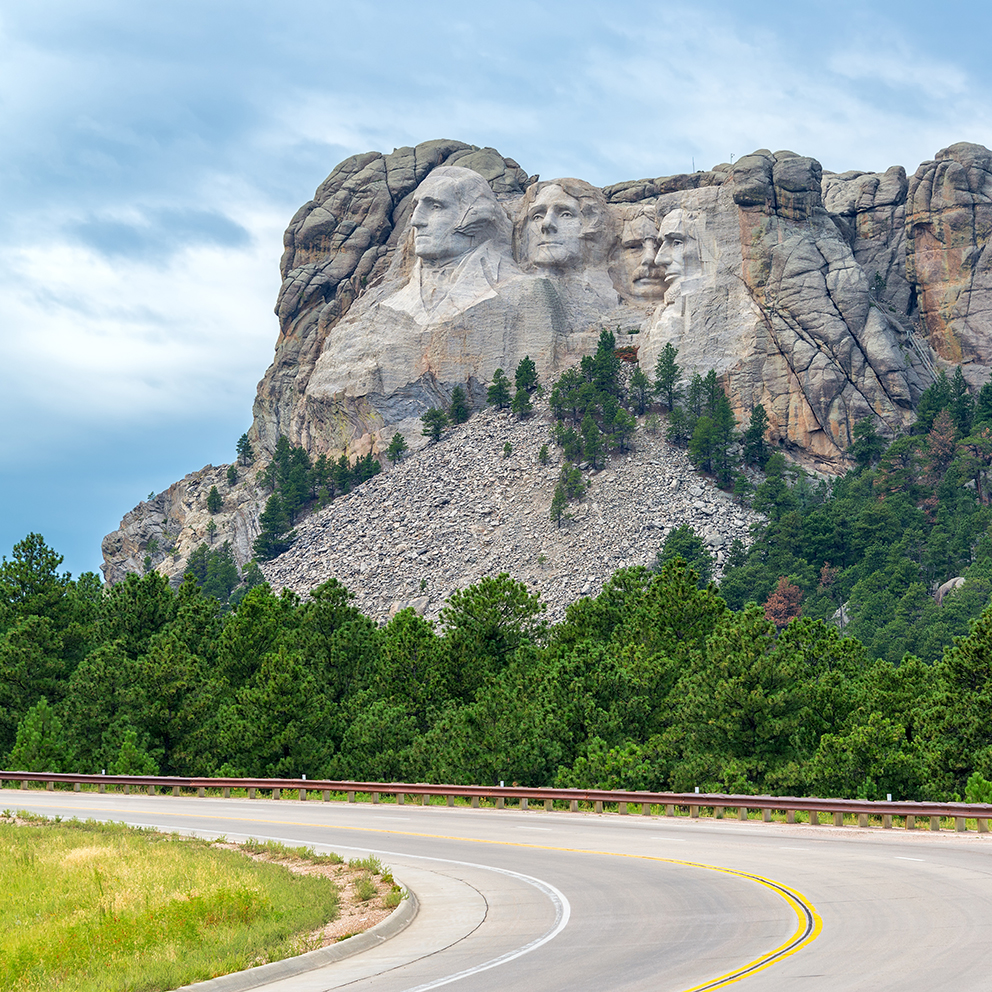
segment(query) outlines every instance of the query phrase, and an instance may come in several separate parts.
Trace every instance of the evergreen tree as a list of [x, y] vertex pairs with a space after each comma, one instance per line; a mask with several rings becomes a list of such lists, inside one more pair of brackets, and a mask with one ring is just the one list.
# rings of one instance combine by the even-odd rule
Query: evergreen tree
[[957, 366], [951, 381], [951, 394], [950, 411], [959, 438], [968, 436], [971, 430], [975, 412], [975, 403], [964, 378], [961, 366]]
[[538, 380], [535, 363], [526, 355], [519, 363], [515, 371], [515, 383], [517, 391], [524, 390], [530, 393], [538, 386]]
[[866, 417], [856, 422], [853, 429], [854, 440], [847, 450], [854, 457], [859, 469], [863, 471], [877, 463], [885, 449], [885, 443], [877, 434], [874, 423], [871, 417]]
[[30, 708], [18, 726], [15, 744], [11, 752], [4, 762], [4, 767], [14, 770], [34, 772], [60, 772], [66, 770], [68, 763], [68, 756], [66, 752], [66, 740], [61, 722], [46, 698], [42, 697], [35, 705]]
[[616, 398], [620, 397], [620, 360], [616, 353], [616, 342], [614, 334], [607, 330], [603, 329], [600, 334], [596, 353], [592, 360], [592, 383], [599, 394]]
[[704, 588], [712, 578], [715, 560], [706, 545], [691, 526], [686, 524], [672, 530], [665, 539], [657, 554], [654, 569], [660, 572], [667, 563], [680, 559], [697, 573], [699, 588]]
[[497, 368], [494, 373], [492, 382], [487, 391], [487, 399], [488, 403], [494, 406], [500, 411], [510, 405], [511, 401], [510, 383], [502, 369]]
[[638, 365], [634, 368], [630, 378], [630, 391], [635, 411], [638, 416], [643, 415], [647, 407], [652, 389], [651, 382]]
[[404, 437], [401, 433], [397, 432], [394, 435], [387, 450], [387, 456], [394, 465], [402, 458], [408, 447]]
[[469, 419], [470, 411], [467, 402], [465, 393], [461, 386], [455, 386], [453, 390], [449, 412], [450, 419], [453, 424], [460, 424], [465, 422]]
[[253, 543], [254, 556], [262, 560], [269, 560], [281, 554], [291, 546], [296, 536], [296, 531], [290, 530], [291, 524], [279, 494], [274, 492], [270, 497], [259, 519], [261, 532]]
[[654, 385], [655, 391], [668, 410], [672, 411], [675, 407], [678, 391], [678, 385], [682, 375], [682, 371], [675, 361], [679, 350], [668, 341], [656, 363]]
[[802, 590], [797, 586], [790, 583], [786, 576], [781, 576], [776, 588], [767, 599], [764, 608], [765, 618], [774, 623], [777, 628], [784, 628], [792, 620], [800, 616], [802, 611], [800, 603], [802, 596]]
[[676, 406], [671, 409], [668, 419], [665, 436], [668, 442], [678, 447], [686, 448], [693, 433], [694, 426], [684, 409], [680, 406]]
[[743, 458], [746, 464], [763, 469], [771, 450], [766, 439], [769, 422], [765, 408], [759, 403], [752, 410], [748, 425], [742, 436], [743, 448]]
[[219, 513], [223, 507], [223, 499], [215, 485], [210, 488], [207, 498], [207, 508], [209, 513], [214, 514]]
[[533, 408], [528, 391], [523, 388], [518, 388], [514, 397], [511, 408], [513, 413], [520, 419], [525, 419], [533, 412]]
[[550, 461], [550, 456], [547, 444], [542, 444], [538, 454], [539, 463], [543, 466], [547, 466]]
[[935, 382], [924, 391], [917, 404], [917, 419], [912, 428], [914, 434], [926, 434], [932, 429], [934, 421], [939, 413], [950, 406], [952, 399], [952, 393], [951, 384], [944, 369], [940, 369]]
[[238, 481], [238, 475], [235, 466], [232, 464], [227, 467], [226, 476], [227, 482], [229, 487], [233, 487]]
[[560, 530], [562, 520], [568, 500], [565, 487], [560, 480], [555, 488], [550, 508], [550, 519], [555, 522]]
[[423, 425], [423, 435], [435, 443], [439, 441], [444, 430], [449, 424], [449, 420], [447, 415], [443, 409], [439, 408], [432, 408], [421, 416], [421, 420]]
[[342, 453], [334, 464], [333, 475], [334, 484], [337, 491], [341, 494], [346, 494], [350, 491], [353, 479], [351, 466], [346, 455]]
[[591, 414], [587, 413], [582, 421], [581, 432], [584, 458], [595, 471], [601, 466], [604, 451], [604, 447], [600, 430]]
[[254, 460], [254, 451], [246, 432], [239, 439], [236, 446], [236, 452], [241, 464], [246, 466], [251, 464]]

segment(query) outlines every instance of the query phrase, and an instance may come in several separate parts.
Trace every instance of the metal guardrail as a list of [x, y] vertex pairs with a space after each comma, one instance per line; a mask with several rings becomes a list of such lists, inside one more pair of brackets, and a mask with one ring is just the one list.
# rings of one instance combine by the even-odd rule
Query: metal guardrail
[[956, 831], [966, 832], [968, 819], [975, 819], [978, 833], [988, 833], [992, 804], [938, 803], [898, 801], [875, 801], [803, 797], [542, 788], [474, 786], [420, 783], [394, 783], [295, 779], [264, 779], [97, 775], [10, 771], [0, 771], [0, 789], [5, 782], [19, 782], [24, 790], [29, 783], [44, 784], [49, 791], [57, 784], [72, 784], [78, 792], [83, 785], [96, 786], [103, 793], [108, 785], [122, 787], [127, 795], [133, 787], [153, 795], [164, 789], [178, 796], [184, 789], [205, 797], [207, 789], [220, 790], [223, 797], [229, 797], [232, 789], [244, 789], [253, 800], [259, 792], [269, 792], [273, 799], [279, 799], [283, 791], [296, 791], [302, 801], [312, 792], [319, 792], [326, 802], [332, 793], [344, 793], [348, 802], [356, 802], [359, 794], [368, 794], [374, 804], [384, 795], [391, 795], [402, 805], [408, 796], [419, 796], [425, 805], [430, 797], [444, 797], [450, 807], [456, 798], [469, 799], [475, 807], [481, 799], [493, 800], [497, 808], [504, 808], [507, 800], [516, 801], [519, 809], [528, 809], [531, 803], [542, 803], [546, 810], [553, 809], [556, 802], [567, 802], [571, 811], [578, 812], [580, 803], [591, 804], [595, 813], [603, 813], [606, 806], [615, 805], [620, 815], [630, 814], [629, 805], [638, 805], [642, 814], [651, 815], [652, 807], [664, 807], [664, 815], [674, 816], [677, 808], [687, 808], [690, 817], [698, 817], [703, 810], [711, 810], [718, 819], [729, 809], [736, 810], [739, 820], [747, 819], [748, 811], [761, 811], [767, 823], [773, 812], [785, 813], [787, 822], [795, 822], [795, 813], [806, 813], [811, 824], [819, 824], [821, 815], [832, 816], [833, 826], [844, 826], [844, 816], [857, 816], [859, 826], [869, 826], [869, 817], [880, 817], [883, 828], [892, 828], [894, 816], [904, 818], [906, 828], [915, 828], [917, 820], [928, 820], [931, 830], [941, 830], [940, 818], [954, 818]]

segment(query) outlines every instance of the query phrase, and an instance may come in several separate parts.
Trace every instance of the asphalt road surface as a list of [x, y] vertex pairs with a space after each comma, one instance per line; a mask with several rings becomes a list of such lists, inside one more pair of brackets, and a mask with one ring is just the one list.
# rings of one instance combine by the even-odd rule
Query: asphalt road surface
[[82, 794], [7, 789], [0, 791], [0, 808], [24, 809], [50, 816], [108, 819], [237, 840], [252, 837], [336, 851], [347, 857], [373, 852], [417, 895], [420, 912], [406, 930], [377, 947], [329, 966], [265, 986], [274, 992], [319, 992], [342, 987], [354, 992], [419, 992], [447, 986], [458, 992], [504, 989], [700, 992], [729, 986], [757, 990], [900, 990], [907, 987], [974, 992], [992, 991], [992, 838], [981, 836], [719, 820], [387, 805]]

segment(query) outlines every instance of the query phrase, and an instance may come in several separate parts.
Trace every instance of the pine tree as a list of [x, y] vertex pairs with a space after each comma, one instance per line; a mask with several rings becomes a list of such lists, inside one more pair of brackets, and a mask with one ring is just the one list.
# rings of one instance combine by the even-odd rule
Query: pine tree
[[226, 475], [228, 486], [232, 487], [237, 483], [238, 477], [236, 467], [232, 464], [227, 467]]
[[520, 419], [524, 419], [533, 412], [533, 408], [528, 391], [524, 388], [518, 388], [514, 397], [511, 408], [513, 413]]
[[488, 403], [501, 410], [510, 405], [511, 401], [510, 383], [502, 369], [498, 368], [494, 372], [492, 382], [487, 391], [487, 399]]
[[775, 624], [777, 628], [781, 629], [787, 626], [790, 621], [800, 616], [802, 612], [800, 602], [802, 598], [802, 590], [793, 584], [783, 575], [779, 580], [777, 587], [769, 596], [764, 607], [765, 618]]
[[449, 412], [450, 419], [453, 424], [460, 424], [465, 422], [469, 419], [470, 411], [467, 402], [465, 393], [461, 386], [455, 386], [453, 390]]
[[387, 456], [395, 466], [409, 448], [408, 447], [404, 437], [401, 433], [397, 432], [394, 435], [387, 450]]
[[297, 533], [290, 530], [290, 521], [278, 493], [272, 493], [259, 519], [261, 531], [253, 544], [253, 550], [256, 557], [262, 560], [268, 560], [286, 551], [292, 545]]
[[254, 455], [253, 448], [246, 432], [239, 439], [236, 446], [236, 452], [242, 465], [250, 465], [254, 460]]
[[646, 410], [652, 388], [650, 381], [639, 366], [635, 366], [630, 378], [630, 387], [631, 397], [637, 416], [643, 415]]
[[220, 512], [223, 507], [223, 499], [215, 485], [210, 488], [207, 498], [207, 509], [212, 515]]
[[752, 410], [748, 425], [742, 436], [743, 446], [743, 455], [745, 463], [763, 468], [769, 454], [769, 446], [765, 438], [768, 428], [768, 418], [764, 406], [759, 403]]
[[665, 346], [656, 363], [654, 386], [657, 394], [668, 410], [673, 410], [677, 399], [678, 385], [682, 375], [682, 371], [675, 361], [679, 350], [669, 342]]
[[568, 499], [564, 484], [560, 480], [556, 486], [550, 508], [550, 519], [555, 522], [558, 528], [560, 528]]
[[439, 408], [431, 408], [420, 417], [423, 425], [423, 435], [435, 443], [439, 441], [444, 430], [449, 424], [449, 418], [443, 409]]
[[526, 355], [519, 363], [515, 372], [515, 384], [518, 390], [526, 390], [528, 393], [533, 391], [538, 385], [538, 380], [535, 363]]

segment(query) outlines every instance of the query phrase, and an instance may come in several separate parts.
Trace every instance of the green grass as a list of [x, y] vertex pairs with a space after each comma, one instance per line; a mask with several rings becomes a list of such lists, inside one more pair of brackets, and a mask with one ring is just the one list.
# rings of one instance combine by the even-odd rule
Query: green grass
[[166, 990], [305, 951], [304, 935], [338, 916], [338, 888], [327, 878], [291, 874], [277, 865], [250, 860], [237, 852], [212, 848], [209, 842], [94, 822], [33, 823], [21, 826], [0, 822], [0, 988], [29, 992], [101, 992]]

